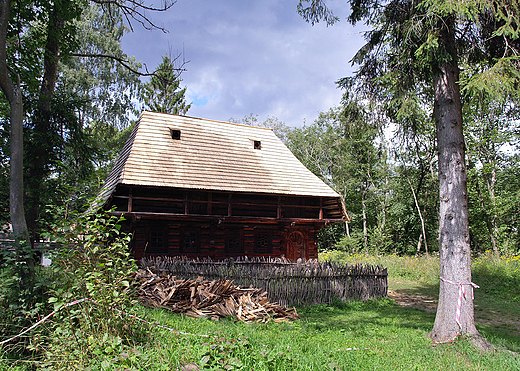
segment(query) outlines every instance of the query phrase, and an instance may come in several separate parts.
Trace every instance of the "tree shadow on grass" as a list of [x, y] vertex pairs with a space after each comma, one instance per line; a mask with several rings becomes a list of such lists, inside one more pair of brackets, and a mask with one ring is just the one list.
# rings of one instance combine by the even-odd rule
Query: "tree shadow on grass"
[[[324, 305], [312, 306], [300, 309], [299, 313], [310, 328], [317, 331], [330, 330], [340, 330], [349, 331], [353, 334], [365, 335], [374, 328], [380, 329], [382, 334], [399, 328], [423, 331], [426, 335], [433, 328], [435, 317], [435, 310], [428, 312], [425, 305], [405, 306], [389, 298], [364, 302], [352, 302], [342, 303], [338, 301], [332, 305]], [[475, 319], [477, 327], [482, 336], [496, 346], [516, 352], [520, 352], [520, 305], [513, 306], [499, 298], [493, 297], [484, 293], [475, 292]], [[394, 290], [399, 293], [418, 300], [437, 301], [438, 295], [438, 284], [423, 284], [411, 283], [408, 287], [402, 285]]]
[[384, 330], [399, 327], [414, 329], [424, 331], [429, 331], [433, 324], [434, 314], [412, 309], [403, 309], [392, 300], [388, 299], [372, 300], [365, 302], [349, 302], [345, 303], [337, 302], [332, 305], [320, 305], [308, 307], [300, 309], [300, 315], [310, 328], [321, 331], [324, 330], [346, 330], [358, 334], [365, 334], [368, 329], [372, 329], [376, 327]]

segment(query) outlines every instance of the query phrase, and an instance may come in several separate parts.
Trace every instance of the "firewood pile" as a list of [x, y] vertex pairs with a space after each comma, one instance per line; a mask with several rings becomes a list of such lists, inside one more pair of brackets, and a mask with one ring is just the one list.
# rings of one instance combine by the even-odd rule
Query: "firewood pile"
[[157, 275], [149, 269], [140, 269], [136, 274], [135, 279], [139, 284], [139, 299], [146, 305], [165, 308], [176, 313], [183, 313], [192, 317], [209, 317], [216, 320], [220, 318], [231, 316], [240, 321], [249, 322], [267, 322], [271, 320], [278, 322], [300, 319], [295, 309], [287, 309], [275, 303], [271, 303], [267, 298], [267, 294], [262, 288], [242, 288], [233, 284], [232, 280], [223, 279], [209, 280], [203, 280], [201, 276], [196, 279], [181, 279], [171, 274], [163, 273]]
[[294, 263], [281, 258], [247, 257], [217, 261], [202, 258], [190, 259], [183, 257], [161, 257], [146, 257], [140, 260], [140, 268], [148, 269], [157, 274], [164, 272], [180, 277], [195, 279], [200, 276], [210, 280], [222, 278], [233, 280], [236, 285], [261, 288], [269, 293], [269, 299], [286, 307], [294, 305], [308, 305], [324, 303], [330, 304], [337, 299], [344, 302], [352, 300], [364, 300], [386, 297], [388, 288], [387, 277], [387, 269], [381, 266], [357, 264], [353, 265], [330, 262], [304, 261]]

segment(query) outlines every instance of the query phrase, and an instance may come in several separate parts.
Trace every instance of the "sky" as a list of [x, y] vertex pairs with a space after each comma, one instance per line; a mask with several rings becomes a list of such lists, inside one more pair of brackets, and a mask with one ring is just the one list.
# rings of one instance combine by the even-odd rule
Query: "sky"
[[155, 23], [165, 28], [168, 33], [157, 30], [149, 31], [137, 24], [133, 25], [134, 30], [123, 38], [122, 46], [125, 53], [146, 64], [149, 70], [154, 70], [170, 49], [173, 55], [183, 54], [183, 58], [188, 62], [183, 73], [181, 86], [187, 86], [187, 101], [193, 104], [187, 116], [224, 121], [232, 119], [239, 120], [250, 114], [257, 115], [260, 122], [271, 116], [293, 127], [300, 127], [305, 123], [310, 124], [318, 117], [318, 113], [340, 104], [342, 92], [334, 83], [340, 78], [351, 75], [355, 68], [349, 63], [356, 51], [363, 45], [362, 26], [354, 28], [345, 19], [348, 9], [346, 1], [329, 2], [342, 21], [328, 28], [323, 22], [311, 27], [296, 11], [297, 0], [221, 0], [217, 1], [201, 0], [179, 0], [172, 8], [165, 12], [146, 13]]

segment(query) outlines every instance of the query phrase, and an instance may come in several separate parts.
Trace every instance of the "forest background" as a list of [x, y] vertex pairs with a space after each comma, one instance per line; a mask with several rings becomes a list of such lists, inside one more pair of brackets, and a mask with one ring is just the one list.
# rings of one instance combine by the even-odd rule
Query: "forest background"
[[[52, 216], [47, 214], [45, 205], [66, 205], [69, 210], [81, 210], [87, 198], [96, 195], [142, 109], [186, 115], [190, 107], [185, 97], [186, 87], [181, 87], [181, 74], [186, 67], [181, 55], [166, 54], [155, 71], [146, 71], [133, 57], [125, 55], [121, 48], [121, 39], [129, 29], [125, 24], [126, 10], [90, 2], [59, 1], [46, 7], [22, 9], [23, 4], [15, 2], [11, 16], [17, 19], [10, 30], [7, 49], [9, 62], [17, 68], [24, 105], [24, 187], [26, 218], [32, 239], [38, 239], [42, 228]], [[300, 127], [289, 127], [273, 116], [261, 121], [255, 113], [243, 118], [229, 118], [234, 122], [271, 127], [305, 166], [327, 183], [344, 198], [350, 222], [330, 226], [323, 230], [320, 239], [320, 250], [339, 249], [351, 252], [368, 251], [376, 253], [416, 254], [437, 252], [439, 202], [435, 124], [432, 116], [431, 91], [424, 89], [417, 95], [409, 95], [403, 104], [363, 95], [354, 86], [346, 87], [343, 100], [326, 112], [322, 112], [314, 122]], [[462, 88], [467, 158], [471, 249], [477, 254], [491, 249], [496, 254], [516, 254], [520, 247], [518, 224], [520, 209], [519, 127], [517, 102], [513, 96], [491, 96]], [[2, 94], [1, 108], [0, 179], [0, 224], [9, 224], [10, 110], [6, 97]], [[52, 17], [60, 12], [68, 14], [67, 27], [57, 39], [59, 52], [52, 58], [48, 54], [53, 27]], [[56, 75], [52, 94], [46, 93], [44, 84], [48, 74], [47, 59], [54, 62]], [[463, 60], [462, 71], [472, 71], [484, 67], [469, 60]], [[149, 27], [157, 27], [140, 13], [133, 13], [134, 17]], [[29, 26], [19, 28], [23, 17]], [[42, 121], [43, 113], [51, 119]]]
[[[309, 124], [294, 129], [272, 116], [260, 121], [255, 114], [229, 121], [270, 127], [304, 164], [344, 198], [349, 220], [323, 229], [319, 243], [321, 252], [339, 250], [354, 253], [413, 255], [438, 253], [438, 237], [448, 236], [439, 225], [439, 217], [454, 218], [450, 211], [439, 210], [450, 201], [449, 192], [440, 200], [439, 181], [452, 188], [445, 179], [454, 171], [439, 171], [438, 153], [450, 146], [437, 145], [438, 132], [447, 128], [464, 128], [465, 143], [456, 142], [462, 156], [449, 158], [464, 177], [458, 204], [469, 213], [469, 236], [462, 227], [458, 236], [469, 242], [473, 257], [490, 250], [496, 255], [519, 255], [518, 219], [520, 208], [518, 79], [518, 56], [520, 52], [517, 2], [476, 3], [454, 2], [444, 6], [428, 1], [415, 5], [397, 0], [388, 3], [381, 14], [377, 2], [358, 3], [352, 0], [352, 23], [363, 19], [375, 29], [366, 34], [367, 43], [352, 60], [360, 67], [355, 79], [345, 78], [337, 82], [344, 90], [343, 100]], [[10, 220], [17, 238], [13, 257], [3, 259], [4, 273], [10, 289], [0, 296], [7, 309], [4, 314], [20, 329], [40, 314], [48, 302], [45, 284], [36, 280], [33, 250], [23, 240], [38, 241], [58, 219], [75, 219], [85, 208], [85, 200], [96, 195], [143, 109], [186, 115], [190, 108], [181, 79], [186, 67], [182, 55], [167, 53], [154, 71], [149, 71], [121, 50], [121, 39], [132, 23], [159, 29], [147, 15], [150, 10], [164, 11], [175, 5], [173, 1], [165, 2], [163, 8], [149, 9], [139, 1], [4, 1], [0, 1], [0, 83], [3, 92], [0, 102], [1, 131], [0, 156], [0, 223], [7, 226]], [[320, 0], [300, 1], [299, 13], [311, 23], [321, 20], [333, 24], [335, 19]], [[447, 66], [458, 74], [447, 86], [456, 90], [456, 99], [444, 99], [434, 87]], [[440, 106], [452, 106], [455, 100], [465, 121], [434, 118]], [[100, 297], [119, 297], [118, 291], [100, 283]], [[126, 256], [121, 258], [123, 278], [132, 270]], [[452, 316], [450, 322], [448, 339], [460, 332]], [[446, 278], [467, 286], [471, 276]], [[96, 226], [97, 238], [107, 238], [102, 226]], [[452, 254], [440, 254], [441, 270]], [[457, 284], [450, 288], [452, 299], [460, 295]], [[469, 255], [466, 263], [457, 265], [470, 273]], [[89, 271], [94, 282], [103, 274]], [[93, 270], [115, 262], [109, 258]], [[450, 250], [463, 251], [450, 240]], [[91, 282], [81, 287], [90, 290], [94, 287]], [[73, 276], [71, 287], [80, 285]], [[65, 259], [64, 273], [71, 261]], [[113, 254], [123, 253], [119, 245]], [[404, 5], [408, 13], [398, 11]]]

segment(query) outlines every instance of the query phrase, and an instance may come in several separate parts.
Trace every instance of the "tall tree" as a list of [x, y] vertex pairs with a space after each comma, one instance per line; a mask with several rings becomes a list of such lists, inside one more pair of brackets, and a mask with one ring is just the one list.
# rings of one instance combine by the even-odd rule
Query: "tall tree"
[[[78, 116], [78, 103], [71, 104], [70, 97], [63, 101], [65, 95], [57, 94], [57, 83], [60, 77], [59, 70], [60, 63], [72, 57], [98, 57], [113, 60], [127, 68], [133, 69], [124, 56], [86, 52], [78, 53], [77, 23], [91, 4], [99, 4], [99, 9], [109, 15], [122, 14], [127, 21], [134, 20], [149, 28], [157, 28], [149, 19], [146, 12], [150, 10], [168, 10], [175, 2], [170, 0], [163, 0], [161, 8], [148, 7], [140, 1], [122, 0], [113, 1], [96, 0], [0, 0], [0, 85], [9, 109], [9, 118], [4, 118], [3, 123], [10, 133], [9, 140], [10, 218], [13, 231], [18, 241], [34, 238], [36, 234], [29, 234], [28, 228], [35, 230], [42, 193], [42, 183], [49, 178], [56, 161], [56, 152], [61, 150], [60, 144], [69, 139], [77, 143], [82, 133], [81, 121]], [[21, 288], [34, 286], [30, 283], [34, 275], [34, 253], [22, 249], [15, 249], [21, 271]], [[32, 158], [25, 163], [27, 174], [24, 180], [24, 152]], [[75, 153], [75, 159], [82, 159], [82, 153]], [[24, 146], [24, 136], [31, 145]], [[24, 207], [25, 193], [29, 206]], [[24, 133], [24, 124], [30, 129]]]
[[[165, 11], [174, 5], [174, 1], [164, 0], [160, 8], [149, 7], [138, 1], [116, 1], [92, 0], [88, 2], [77, 0], [55, 0], [51, 1], [35, 0], [4, 0], [0, 4], [0, 84], [10, 106], [10, 117], [9, 122], [11, 151], [10, 156], [10, 201], [11, 219], [14, 232], [18, 235], [26, 233], [27, 229], [26, 217], [28, 217], [30, 226], [34, 228], [41, 191], [40, 186], [42, 179], [48, 172], [48, 153], [55, 153], [57, 137], [56, 132], [62, 125], [64, 116], [56, 120], [56, 115], [51, 114], [56, 93], [60, 62], [72, 57], [91, 58], [95, 57], [113, 60], [132, 71], [132, 67], [125, 55], [101, 54], [97, 51], [78, 50], [77, 21], [90, 9], [89, 4], [98, 4], [100, 10], [109, 16], [122, 15], [128, 22], [135, 21], [149, 28], [157, 28], [148, 17], [146, 12], [153, 10]], [[32, 128], [30, 132], [31, 143], [36, 144], [27, 149], [32, 157], [27, 167], [26, 183], [32, 191], [28, 192], [30, 204], [25, 217], [23, 203], [24, 190], [23, 183], [23, 130], [24, 122], [30, 122]], [[23, 110], [24, 93], [28, 108], [26, 116]]]
[[191, 106], [191, 104], [187, 104], [185, 96], [187, 87], [180, 88], [180, 78], [181, 68], [176, 65], [176, 61], [179, 57], [173, 59], [169, 56], [163, 56], [162, 62], [157, 68], [154, 74], [147, 83], [144, 84], [143, 93], [144, 107], [153, 111], [181, 115], [185, 115]]
[[10, 195], [9, 199], [11, 220], [14, 235], [28, 237], [25, 216], [23, 200], [23, 104], [20, 77], [18, 72], [9, 65], [9, 58], [7, 49], [9, 34], [12, 32], [10, 22], [12, 18], [11, 11], [12, 0], [0, 0], [0, 86], [9, 103], [10, 111], [10, 187]]
[[[287, 145], [299, 160], [315, 174], [339, 193], [345, 201], [351, 221], [345, 225], [345, 231], [349, 236], [352, 229], [353, 235], [361, 237], [352, 239], [350, 249], [355, 250], [369, 247], [370, 230], [375, 231], [379, 220], [379, 227], [384, 226], [383, 216], [386, 211], [386, 195], [384, 189], [386, 175], [385, 170], [386, 159], [384, 149], [378, 141], [380, 129], [378, 121], [370, 109], [353, 99], [346, 98], [343, 106], [321, 113], [316, 121], [311, 125], [293, 129], [288, 136]], [[333, 236], [328, 239], [338, 243], [334, 239], [341, 236]], [[342, 231], [335, 227], [336, 232]], [[372, 247], [377, 248], [374, 243]]]
[[[483, 1], [468, 2], [459, 0], [448, 2], [433, 0], [414, 2], [403, 0], [394, 0], [384, 3], [374, 0], [349, 0], [351, 12], [348, 20], [354, 24], [362, 20], [372, 29], [366, 33], [367, 44], [361, 48], [352, 61], [361, 66], [356, 75], [358, 88], [383, 101], [401, 101], [412, 92], [430, 91], [437, 134], [440, 206], [439, 204], [439, 239], [441, 283], [436, 319], [429, 337], [438, 342], [446, 342], [460, 335], [469, 335], [479, 346], [487, 346], [475, 328], [471, 276], [467, 179], [461, 97], [459, 84], [461, 56], [467, 56], [467, 61], [486, 61], [485, 71], [469, 77], [468, 85], [498, 94], [505, 90], [515, 90], [519, 79], [518, 56], [518, 1]], [[299, 0], [298, 11], [308, 22], [315, 23], [323, 19], [331, 25], [337, 20], [326, 7], [325, 0]], [[484, 77], [503, 82], [499, 88], [491, 86]], [[489, 44], [487, 34], [496, 38]]]
[[[508, 245], [506, 235], [500, 231], [509, 229], [510, 223], [503, 223], [502, 218], [509, 214], [508, 208], [503, 201], [509, 196], [504, 188], [499, 186], [506, 172], [514, 170], [515, 157], [513, 147], [519, 143], [517, 99], [511, 100], [515, 103], [500, 100], [490, 101], [484, 97], [468, 97], [464, 109], [467, 124], [466, 129], [469, 157], [468, 171], [470, 192], [474, 200], [470, 204], [470, 210], [472, 218], [470, 227], [472, 231], [472, 242], [481, 247], [490, 245], [497, 258], [501, 252], [507, 253]], [[479, 228], [479, 224], [485, 226], [485, 228]]]

